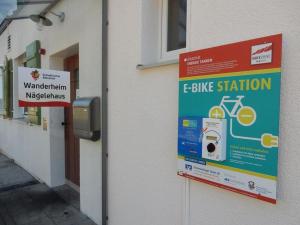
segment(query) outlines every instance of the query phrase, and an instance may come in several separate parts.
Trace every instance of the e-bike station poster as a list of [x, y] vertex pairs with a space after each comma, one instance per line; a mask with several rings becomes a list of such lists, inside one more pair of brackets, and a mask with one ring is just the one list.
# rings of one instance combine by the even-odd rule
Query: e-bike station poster
[[180, 55], [179, 96], [178, 143], [178, 175], [216, 186], [275, 204], [276, 198], [279, 127], [280, 92], [282, 34], [270, 36], [186, 53]]

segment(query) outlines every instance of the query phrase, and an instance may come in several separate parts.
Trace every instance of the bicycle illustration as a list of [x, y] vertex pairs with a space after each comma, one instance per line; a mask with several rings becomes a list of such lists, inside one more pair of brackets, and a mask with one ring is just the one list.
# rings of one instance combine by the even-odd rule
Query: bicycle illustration
[[209, 117], [212, 118], [224, 119], [226, 114], [228, 114], [230, 118], [230, 133], [233, 138], [249, 140], [258, 141], [260, 142], [262, 146], [267, 148], [278, 147], [278, 136], [274, 136], [270, 133], [266, 133], [262, 134], [260, 138], [244, 136], [235, 135], [233, 132], [233, 117], [237, 120], [240, 125], [245, 126], [250, 126], [254, 124], [256, 120], [256, 111], [252, 107], [243, 105], [242, 100], [246, 97], [240, 95], [233, 99], [229, 96], [223, 96], [221, 101], [219, 105], [213, 106], [209, 111]]
[[[246, 96], [236, 96], [236, 99], [230, 99], [230, 96], [223, 96], [220, 105], [212, 107], [209, 112], [209, 117], [212, 118], [225, 118], [225, 112], [232, 118], [236, 118], [239, 123], [244, 126], [251, 126], [256, 120], [256, 113], [255, 111], [252, 107], [248, 106], [244, 106], [242, 103], [242, 99]], [[233, 105], [231, 109], [227, 107], [228, 103], [229, 103]]]

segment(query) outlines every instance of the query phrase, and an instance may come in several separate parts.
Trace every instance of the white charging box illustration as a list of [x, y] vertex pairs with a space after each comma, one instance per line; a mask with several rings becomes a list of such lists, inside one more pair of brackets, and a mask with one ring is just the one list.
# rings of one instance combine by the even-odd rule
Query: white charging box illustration
[[226, 150], [227, 128], [227, 123], [226, 119], [207, 118], [203, 118], [202, 141], [202, 158], [208, 159], [216, 161], [222, 161], [226, 160]]

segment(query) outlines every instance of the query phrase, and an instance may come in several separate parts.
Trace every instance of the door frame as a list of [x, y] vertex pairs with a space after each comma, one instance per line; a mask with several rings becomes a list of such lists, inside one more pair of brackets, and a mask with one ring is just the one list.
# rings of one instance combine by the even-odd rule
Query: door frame
[[[65, 130], [64, 128], [65, 138], [65, 176], [68, 184], [72, 184], [71, 186], [76, 186], [80, 187], [80, 142], [79, 138], [75, 137], [73, 130], [73, 122], [72, 107], [64, 108], [64, 122]], [[64, 59], [64, 70], [69, 71], [70, 73], [70, 88], [71, 92], [70, 94], [71, 104], [76, 98], [77, 86], [77, 82], [79, 82], [79, 75], [77, 78], [76, 71], [79, 73], [79, 55], [75, 54]]]

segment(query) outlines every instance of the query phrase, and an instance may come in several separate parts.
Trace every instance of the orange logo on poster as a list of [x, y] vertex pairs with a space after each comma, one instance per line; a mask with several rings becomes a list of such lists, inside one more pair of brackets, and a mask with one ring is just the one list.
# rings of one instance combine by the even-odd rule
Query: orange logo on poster
[[31, 75], [32, 77], [35, 81], [39, 79], [40, 75], [38, 71], [36, 70], [35, 70], [31, 72]]

